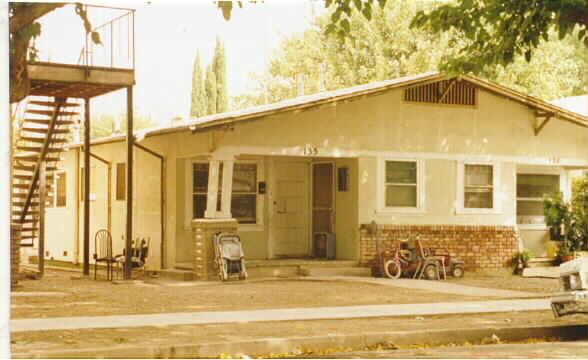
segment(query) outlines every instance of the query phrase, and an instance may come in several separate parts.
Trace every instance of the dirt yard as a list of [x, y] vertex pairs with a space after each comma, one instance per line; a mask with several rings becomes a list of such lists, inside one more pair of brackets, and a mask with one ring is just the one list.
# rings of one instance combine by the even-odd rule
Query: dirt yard
[[528, 278], [507, 274], [497, 274], [491, 275], [487, 274], [467, 273], [467, 271], [463, 279], [455, 279], [448, 276], [448, 281], [457, 284], [469, 286], [500, 289], [547, 294], [559, 292], [559, 279], [547, 278]]
[[[71, 279], [79, 274], [59, 271], [48, 271], [42, 280], [23, 280], [12, 296], [11, 318], [30, 318], [154, 313], [243, 310], [308, 307], [441, 302], [482, 300], [483, 298], [462, 296], [348, 281], [316, 281], [289, 279], [217, 283], [145, 281], [137, 284], [116, 284], [103, 280], [93, 280], [93, 278]], [[21, 293], [26, 296], [17, 296]]]
[[[77, 316], [243, 310], [305, 307], [421, 303], [487, 300], [487, 298], [461, 296], [350, 281], [320, 281], [285, 279], [222, 283], [182, 282], [167, 282], [145, 278], [143, 282], [116, 284], [91, 278], [80, 278], [79, 273], [49, 270], [42, 280], [22, 280], [11, 298], [11, 315], [12, 319]], [[359, 333], [374, 331], [402, 331], [424, 329], [449, 329], [474, 327], [515, 326], [551, 323], [560, 324], [568, 321], [555, 320], [549, 311], [535, 312], [455, 315], [415, 317], [301, 321], [141, 327], [131, 328], [20, 332], [11, 334], [12, 350], [17, 357], [31, 357], [29, 351], [88, 348], [106, 346], [126, 347], [135, 345], [154, 346], [161, 344], [188, 344], [247, 341], [256, 338], [318, 335], [322, 334]], [[524, 278], [513, 276], [492, 276], [467, 273], [465, 278], [447, 280], [454, 283], [479, 287], [508, 289], [541, 293], [557, 291], [557, 280]]]

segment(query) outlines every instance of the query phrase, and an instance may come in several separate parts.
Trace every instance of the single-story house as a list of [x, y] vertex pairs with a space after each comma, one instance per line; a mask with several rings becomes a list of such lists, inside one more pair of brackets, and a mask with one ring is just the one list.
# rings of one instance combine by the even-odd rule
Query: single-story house
[[[324, 256], [322, 237], [335, 238], [335, 258], [367, 266], [375, 261], [376, 251], [400, 239], [422, 239], [428, 246], [446, 248], [466, 261], [466, 270], [493, 269], [508, 266], [512, 257], [524, 247], [537, 256], [546, 256], [552, 244], [544, 222], [542, 199], [544, 193], [560, 192], [570, 199], [571, 174], [588, 166], [588, 136], [586, 116], [468, 74], [451, 78], [435, 72], [309, 95], [249, 109], [213, 115], [135, 133], [141, 147], [134, 150], [134, 237], [150, 238], [151, 254], [146, 268], [156, 270], [196, 263], [201, 256], [194, 225], [195, 219], [235, 219], [247, 259], [311, 258]], [[83, 228], [82, 144], [73, 142], [61, 156], [63, 172], [57, 177], [54, 203], [47, 211], [45, 256], [59, 260], [81, 262]], [[113, 235], [115, 254], [124, 247], [126, 146], [123, 134], [92, 141], [91, 200], [91, 234], [108, 227]]]

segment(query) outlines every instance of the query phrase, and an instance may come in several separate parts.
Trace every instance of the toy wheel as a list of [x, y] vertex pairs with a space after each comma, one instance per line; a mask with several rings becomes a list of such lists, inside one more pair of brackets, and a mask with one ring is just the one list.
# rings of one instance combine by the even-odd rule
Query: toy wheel
[[397, 279], [401, 276], [402, 272], [400, 265], [397, 260], [388, 260], [384, 265], [384, 271], [387, 277], [393, 279]]
[[452, 270], [451, 275], [456, 278], [462, 278], [464, 275], [464, 270], [463, 266], [459, 265], [461, 266], [454, 266]]
[[426, 266], [424, 270], [424, 275], [427, 280], [436, 280], [439, 278], [438, 274], [438, 270], [436, 266], [432, 264], [430, 264]]

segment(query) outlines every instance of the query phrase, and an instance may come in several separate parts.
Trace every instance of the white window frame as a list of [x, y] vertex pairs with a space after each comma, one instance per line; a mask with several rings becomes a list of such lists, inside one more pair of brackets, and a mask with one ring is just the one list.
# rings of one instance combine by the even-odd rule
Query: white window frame
[[[426, 183], [426, 163], [425, 159], [409, 158], [383, 157], [378, 160], [377, 183], [377, 213], [382, 214], [408, 215], [423, 214], [426, 212], [425, 206], [426, 202], [426, 191], [425, 187]], [[386, 191], [385, 170], [387, 161], [402, 162], [409, 162], [416, 163], [417, 167], [417, 181], [416, 185], [417, 207], [386, 207]]]
[[[456, 205], [456, 214], [500, 214], [502, 210], [501, 209], [500, 199], [499, 195], [501, 191], [501, 185], [500, 178], [501, 168], [500, 163], [492, 161], [458, 161], [457, 166], [457, 177], [456, 186], [457, 184], [456, 192], [457, 196]], [[493, 174], [492, 194], [493, 204], [493, 208], [465, 208], [464, 204], [465, 198], [465, 165], [483, 165], [492, 166]]]
[[571, 183], [569, 174], [562, 168], [558, 168], [539, 166], [518, 166], [515, 177], [515, 221], [519, 229], [528, 230], [549, 230], [545, 223], [541, 224], [519, 224], [516, 212], [519, 200], [529, 200], [529, 198], [520, 198], [516, 196], [517, 175], [559, 175], [559, 185], [560, 191], [563, 195], [563, 201], [570, 201], [571, 197]]
[[[52, 181], [51, 180], [52, 188], [51, 204], [51, 207], [46, 207], [46, 209], [66, 209], [69, 207], [68, 190], [68, 184], [67, 173], [65, 170], [55, 171]], [[63, 176], [65, 179], [66, 188], [65, 191], [65, 206], [57, 206], [57, 177]]]
[[[185, 174], [185, 191], [186, 195], [185, 216], [185, 230], [190, 230], [191, 226], [193, 207], [193, 164], [209, 164], [209, 160], [197, 159], [189, 159], [186, 161]], [[259, 194], [256, 183], [256, 224], [239, 224], [238, 231], [264, 231], [264, 194]], [[257, 167], [257, 183], [265, 181], [265, 176], [264, 163], [263, 159], [245, 159], [241, 160], [235, 160], [235, 164], [255, 164]]]

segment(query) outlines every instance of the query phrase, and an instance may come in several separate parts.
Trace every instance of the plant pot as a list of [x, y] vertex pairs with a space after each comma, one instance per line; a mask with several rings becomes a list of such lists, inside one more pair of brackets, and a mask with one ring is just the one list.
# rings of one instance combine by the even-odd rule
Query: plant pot
[[559, 257], [560, 263], [564, 263], [568, 261], [570, 261], [574, 259], [574, 256], [572, 255], [565, 255], [561, 256], [561, 254]]

